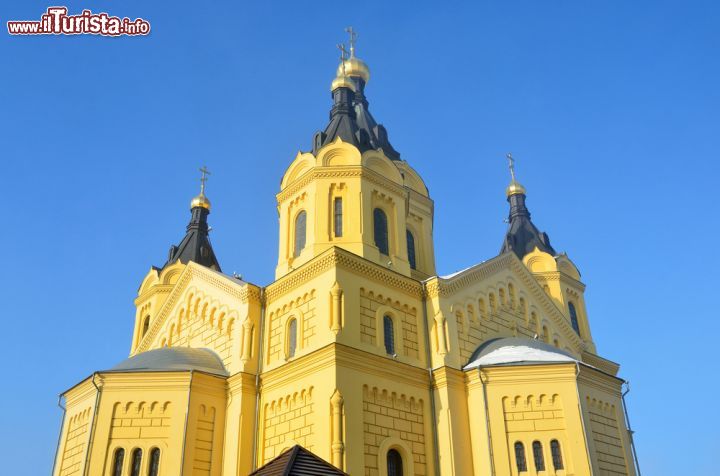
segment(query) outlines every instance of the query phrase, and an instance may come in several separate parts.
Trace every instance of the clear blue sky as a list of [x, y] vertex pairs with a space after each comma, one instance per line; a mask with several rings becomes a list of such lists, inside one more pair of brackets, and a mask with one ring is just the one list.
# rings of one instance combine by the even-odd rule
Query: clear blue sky
[[198, 166], [206, 164], [213, 172], [210, 182], [212, 241], [223, 268], [263, 286], [272, 280], [277, 250], [277, 215], [274, 198], [283, 171], [299, 149], [308, 150], [313, 132], [325, 126], [330, 105], [329, 85], [337, 63], [335, 44], [345, 39], [343, 28], [351, 23], [359, 33], [358, 53], [373, 70], [367, 91], [374, 116], [387, 127], [392, 143], [425, 178], [435, 202], [435, 239], [438, 271], [446, 274], [496, 255], [504, 235], [506, 168], [504, 153], [513, 151], [535, 223], [549, 234], [556, 249], [566, 251], [582, 271], [592, 332], [600, 354], [622, 364], [621, 376], [630, 380], [629, 409], [644, 475], [711, 474], [717, 470], [720, 418], [713, 405], [720, 390], [716, 358], [720, 325], [717, 270], [720, 227], [715, 202], [720, 144], [720, 8], [715, 1], [498, 1], [410, 3], [266, 2], [66, 2], [73, 14], [85, 8], [151, 21], [150, 37], [9, 37], [4, 21], [38, 18], [51, 3], [17, 0], [0, 5], [0, 153], [6, 209], [2, 234], [2, 325], [5, 365], [0, 402], [0, 457], [3, 475], [48, 475], [61, 422], [56, 395], [97, 369], [107, 368], [128, 355], [137, 287], [150, 266], [163, 264], [169, 245], [179, 241], [189, 218], [188, 201], [197, 191]]

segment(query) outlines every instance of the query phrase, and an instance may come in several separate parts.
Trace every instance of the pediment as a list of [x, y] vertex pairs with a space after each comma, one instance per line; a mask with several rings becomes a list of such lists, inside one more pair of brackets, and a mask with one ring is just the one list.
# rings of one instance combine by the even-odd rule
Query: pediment
[[526, 295], [560, 334], [566, 342], [570, 343], [577, 353], [582, 351], [583, 343], [579, 336], [573, 331], [568, 321], [553, 299], [546, 293], [530, 271], [513, 252], [507, 252], [492, 259], [448, 276], [440, 277], [428, 283], [428, 295], [438, 295], [440, 300], [444, 301], [451, 313], [455, 313], [458, 309], [465, 309], [468, 303], [475, 302], [484, 297], [492, 290], [501, 288], [500, 284], [512, 283], [514, 287], [514, 293], [518, 296]]
[[228, 276], [190, 261], [179, 275], [168, 297], [157, 312], [146, 334], [135, 350], [135, 354], [166, 345], [172, 345], [172, 339], [168, 339], [168, 335], [180, 334], [183, 327], [188, 325], [193, 318], [207, 319], [207, 325], [216, 327], [219, 332], [230, 333], [238, 320], [246, 314], [248, 300], [259, 300], [259, 288], [249, 283]]

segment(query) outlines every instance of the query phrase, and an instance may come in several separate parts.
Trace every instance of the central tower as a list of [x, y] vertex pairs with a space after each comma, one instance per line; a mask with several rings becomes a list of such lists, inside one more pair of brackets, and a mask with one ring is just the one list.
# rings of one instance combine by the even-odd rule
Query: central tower
[[422, 279], [436, 274], [432, 236], [433, 202], [422, 179], [389, 143], [387, 130], [372, 117], [364, 90], [371, 76], [368, 66], [355, 55], [354, 38], [352, 34], [350, 52], [347, 58], [343, 47], [337, 74], [331, 84], [332, 104], [328, 126], [314, 135], [312, 152], [299, 152], [283, 176], [277, 198], [280, 221], [279, 252], [275, 278], [280, 278], [332, 247], [339, 247], [404, 275]]

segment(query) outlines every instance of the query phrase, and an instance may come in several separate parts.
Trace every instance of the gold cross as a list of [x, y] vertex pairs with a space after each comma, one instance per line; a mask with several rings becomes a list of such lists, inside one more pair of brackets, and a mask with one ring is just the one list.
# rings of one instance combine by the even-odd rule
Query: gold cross
[[207, 180], [207, 176], [211, 174], [210, 173], [206, 166], [204, 166], [198, 170], [201, 171], [202, 175], [200, 180], [201, 182], [201, 189], [200, 194], [203, 195], [205, 190], [205, 185]]
[[338, 44], [337, 47], [341, 52], [341, 62], [343, 74], [344, 77], [345, 75], [345, 62], [347, 55], [347, 51], [344, 44]]
[[515, 159], [513, 158], [511, 153], [506, 153], [506, 157], [508, 160], [510, 173], [511, 175], [512, 182], [516, 181], [515, 177], [515, 173], [514, 166]]
[[357, 34], [351, 25], [344, 30], [350, 35], [349, 41], [350, 47], [350, 57], [354, 57], [355, 55], [355, 43], [358, 35]]

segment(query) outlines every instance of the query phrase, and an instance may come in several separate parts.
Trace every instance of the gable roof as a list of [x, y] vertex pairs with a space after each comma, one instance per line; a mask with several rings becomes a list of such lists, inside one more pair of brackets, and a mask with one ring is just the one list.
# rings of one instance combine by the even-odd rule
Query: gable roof
[[348, 476], [346, 472], [341, 471], [311, 452], [299, 445], [296, 445], [283, 452], [260, 468], [259, 468], [248, 476]]

